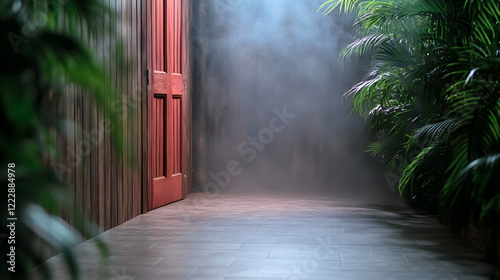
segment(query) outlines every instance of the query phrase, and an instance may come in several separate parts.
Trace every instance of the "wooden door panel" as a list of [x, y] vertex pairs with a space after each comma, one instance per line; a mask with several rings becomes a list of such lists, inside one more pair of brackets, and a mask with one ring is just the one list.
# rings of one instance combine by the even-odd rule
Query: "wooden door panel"
[[158, 71], [156, 69], [153, 73], [153, 81], [152, 83], [153, 87], [152, 92], [153, 90], [153, 94], [163, 94], [167, 95], [171, 90], [170, 91], [171, 85], [169, 76], [166, 72], [162, 71]]
[[176, 73], [172, 73], [171, 76], [170, 80], [171, 82], [172, 94], [175, 95], [179, 96], [183, 95], [184, 85], [184, 75]]
[[182, 173], [181, 166], [182, 168], [182, 159], [181, 155], [182, 149], [182, 114], [183, 116], [182, 108], [182, 96], [172, 97], [172, 118], [173, 122], [172, 131], [172, 156], [173, 160], [172, 165], [172, 174], [174, 175]]
[[152, 22], [148, 26], [148, 31], [151, 37], [150, 57], [148, 61], [151, 73], [151, 83], [149, 93], [150, 115], [150, 130], [149, 134], [151, 146], [149, 163], [151, 164], [148, 209], [152, 209], [183, 198], [183, 156], [183, 135], [185, 135], [183, 106], [184, 102], [184, 79], [183, 70], [185, 51], [183, 19], [182, 4], [181, 0], [152, 0], [148, 14], [151, 15]]
[[178, 200], [182, 199], [182, 174], [178, 174], [170, 178], [162, 177], [152, 179], [155, 186], [153, 189], [153, 198], [152, 209], [159, 207]]
[[167, 115], [166, 110], [167, 101], [164, 95], [160, 95], [156, 94], [153, 100], [153, 115], [157, 117], [153, 119], [153, 139], [154, 151], [153, 155], [154, 159], [154, 169], [153, 178], [155, 178], [167, 176], [167, 173], [165, 169], [166, 165], [166, 156], [167, 156], [165, 139], [166, 141], [166, 131], [165, 120]]

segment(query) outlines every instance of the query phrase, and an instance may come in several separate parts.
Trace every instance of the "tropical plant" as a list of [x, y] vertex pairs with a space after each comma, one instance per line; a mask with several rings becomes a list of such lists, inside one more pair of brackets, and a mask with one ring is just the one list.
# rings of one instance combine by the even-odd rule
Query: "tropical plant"
[[[97, 227], [88, 221], [73, 203], [67, 185], [60, 182], [49, 165], [62, 152], [55, 146], [54, 135], [65, 136], [62, 117], [55, 115], [54, 100], [65, 93], [65, 85], [74, 84], [88, 90], [116, 129], [114, 131], [116, 145], [119, 151], [122, 143], [117, 136], [120, 130], [120, 126], [105, 100], [118, 100], [107, 76], [80, 38], [83, 31], [92, 36], [111, 36], [103, 33], [104, 20], [112, 14], [107, 6], [96, 0], [33, 0], [29, 1], [5, 0], [0, 2], [0, 91], [0, 125], [2, 132], [0, 136], [0, 165], [3, 169], [0, 181], [6, 195], [2, 198], [0, 216], [2, 237], [0, 244], [3, 259], [11, 250], [11, 246], [15, 246], [15, 272], [8, 271], [10, 257], [0, 265], [0, 279], [28, 279], [32, 268], [38, 264], [43, 279], [51, 279], [50, 269], [43, 263], [48, 254], [41, 249], [39, 244], [45, 244], [47, 248], [63, 253], [70, 272], [73, 278], [78, 278], [77, 256], [72, 252], [72, 247], [85, 238], [93, 237], [97, 232]], [[95, 241], [105, 258], [107, 249], [104, 243], [96, 237]], [[75, 223], [70, 224], [60, 217], [71, 216]], [[15, 245], [8, 237], [15, 233]], [[15, 230], [6, 226], [15, 221]], [[12, 186], [10, 193], [7, 199], [7, 186]], [[18, 220], [7, 220], [14, 217]]]
[[397, 173], [399, 168], [402, 172], [399, 182], [399, 192], [414, 201], [424, 194], [432, 194], [425, 199], [433, 199], [446, 209], [464, 209], [477, 220], [497, 219], [500, 214], [500, 108], [500, 0], [328, 0], [319, 8], [326, 14], [338, 8], [342, 12], [348, 13], [357, 12], [355, 26], [356, 34], [352, 42], [341, 51], [340, 59], [343, 64], [351, 57], [369, 56], [370, 66], [361, 82], [355, 85], [344, 95], [352, 101], [354, 110], [369, 120], [369, 127], [375, 141], [367, 147], [374, 155], [379, 155], [386, 164], [388, 172]]

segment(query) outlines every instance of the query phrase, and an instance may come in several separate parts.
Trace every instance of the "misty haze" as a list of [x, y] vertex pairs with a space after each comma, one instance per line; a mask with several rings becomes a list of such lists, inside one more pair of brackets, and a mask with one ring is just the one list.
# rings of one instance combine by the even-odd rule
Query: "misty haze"
[[[350, 115], [351, 108], [342, 95], [361, 78], [366, 63], [353, 63], [341, 71], [338, 59], [340, 49], [352, 39], [354, 18], [334, 13], [326, 16], [317, 10], [322, 1], [243, 0], [239, 1], [216, 1], [211, 5], [206, 5], [207, 13], [205, 21], [196, 22], [204, 32], [197, 34], [197, 40], [202, 40], [205, 48], [198, 54], [206, 61], [203, 80], [199, 82], [206, 97], [207, 106], [206, 119], [206, 130], [203, 135], [206, 146], [199, 152], [207, 154], [207, 164], [197, 163], [210, 175], [202, 185], [208, 193], [216, 192], [212, 183], [218, 184], [220, 190], [249, 192], [266, 190], [273, 191], [332, 191], [339, 194], [349, 192], [359, 197], [378, 195], [391, 195], [395, 189], [386, 182], [377, 161], [364, 152], [366, 135], [364, 121], [355, 114]], [[222, 173], [218, 182], [216, 174], [226, 169], [226, 164], [235, 160], [242, 169], [236, 169], [238, 175], [232, 175], [228, 185]], [[276, 113], [285, 111], [291, 116], [284, 121]], [[274, 117], [280, 119], [276, 123], [277, 128], [269, 127]]]

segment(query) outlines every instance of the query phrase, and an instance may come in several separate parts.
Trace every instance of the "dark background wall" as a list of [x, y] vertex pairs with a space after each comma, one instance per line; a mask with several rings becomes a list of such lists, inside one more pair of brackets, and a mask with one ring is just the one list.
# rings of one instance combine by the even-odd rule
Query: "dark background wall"
[[[351, 40], [353, 19], [333, 13], [325, 17], [317, 10], [323, 0], [193, 0], [191, 25], [193, 69], [193, 125], [194, 189], [214, 194], [220, 191], [287, 190], [311, 191], [322, 190], [331, 190], [339, 193], [354, 192], [359, 196], [377, 194], [391, 194], [376, 162], [363, 152], [366, 138], [364, 122], [358, 117], [350, 114], [350, 108], [344, 101], [342, 94], [359, 80], [366, 62], [352, 63], [341, 72], [338, 60], [339, 50]], [[282, 113], [285, 107], [290, 116], [282, 131], [270, 131], [270, 121], [277, 116], [276, 110]], [[221, 172], [227, 169], [227, 163], [237, 164], [235, 175], [225, 176]], [[257, 143], [251, 144], [254, 136]]]

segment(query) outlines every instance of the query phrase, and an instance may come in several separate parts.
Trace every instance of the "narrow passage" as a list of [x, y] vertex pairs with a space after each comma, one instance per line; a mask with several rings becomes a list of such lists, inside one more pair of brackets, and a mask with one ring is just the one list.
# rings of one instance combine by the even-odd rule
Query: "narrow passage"
[[[380, 280], [399, 279], [491, 279], [494, 268], [481, 260], [481, 255], [454, 235], [433, 216], [421, 214], [395, 202], [366, 203], [338, 197], [321, 195], [298, 196], [284, 195], [220, 195], [207, 199], [202, 194], [192, 194], [186, 199], [149, 212], [101, 234], [102, 238], [109, 244], [111, 251], [109, 279], [120, 280], [126, 279], [229, 280], [261, 279], [265, 280], [290, 279], [328, 280], [335, 279], [375, 279]], [[97, 251], [90, 240], [76, 246], [85, 269], [82, 279], [94, 279], [99, 271], [99, 260]], [[47, 261], [55, 267], [61, 267], [62, 256], [58, 255]], [[59, 270], [56, 279], [65, 279], [64, 270]]]

